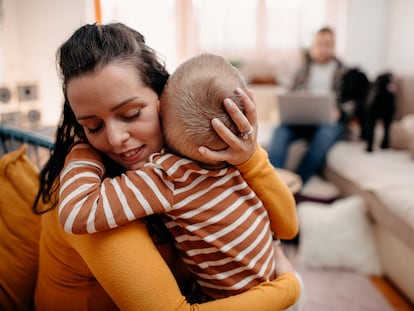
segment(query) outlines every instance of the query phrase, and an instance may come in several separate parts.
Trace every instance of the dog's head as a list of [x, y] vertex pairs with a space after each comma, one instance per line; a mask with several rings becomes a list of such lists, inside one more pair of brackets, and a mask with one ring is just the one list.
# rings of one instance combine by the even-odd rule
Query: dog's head
[[395, 80], [393, 74], [389, 72], [385, 72], [385, 73], [378, 75], [374, 83], [374, 87], [377, 91], [378, 92], [388, 92], [395, 93], [396, 89], [396, 85]]

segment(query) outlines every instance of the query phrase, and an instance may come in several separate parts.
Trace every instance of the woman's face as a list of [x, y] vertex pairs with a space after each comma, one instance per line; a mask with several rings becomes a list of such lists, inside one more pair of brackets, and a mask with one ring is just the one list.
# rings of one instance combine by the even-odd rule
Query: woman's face
[[132, 66], [123, 64], [109, 64], [93, 73], [76, 78], [70, 81], [67, 86], [67, 94], [70, 105], [79, 123], [83, 126], [86, 136], [93, 147], [104, 153], [110, 158], [127, 169], [134, 170], [142, 167], [152, 153], [160, 151], [163, 144], [163, 140], [158, 112], [159, 99], [157, 93], [143, 84]]

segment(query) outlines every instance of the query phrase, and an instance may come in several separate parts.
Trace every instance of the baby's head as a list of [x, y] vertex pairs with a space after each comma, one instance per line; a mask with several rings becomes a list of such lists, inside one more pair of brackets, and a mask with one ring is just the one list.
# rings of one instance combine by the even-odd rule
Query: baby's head
[[244, 113], [240, 99], [234, 93], [235, 88], [242, 88], [246, 93], [247, 89], [245, 81], [237, 69], [221, 56], [204, 53], [188, 60], [178, 67], [175, 72], [171, 75], [161, 96], [160, 112], [165, 141], [169, 149], [173, 152], [205, 164], [214, 165], [219, 163], [206, 161], [197, 150], [201, 146], [205, 146], [213, 150], [221, 150], [227, 148], [227, 144], [217, 135], [211, 124], [212, 118], [219, 118], [233, 133], [238, 134], [238, 129], [224, 108], [223, 101], [226, 97], [232, 99]]

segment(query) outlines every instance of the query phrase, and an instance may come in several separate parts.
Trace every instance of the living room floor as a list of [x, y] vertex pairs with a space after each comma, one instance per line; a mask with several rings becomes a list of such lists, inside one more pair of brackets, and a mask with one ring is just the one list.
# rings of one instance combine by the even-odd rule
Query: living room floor
[[413, 304], [408, 301], [408, 299], [403, 296], [394, 286], [391, 281], [383, 278], [371, 276], [370, 279], [371, 281], [393, 307], [397, 311], [410, 311], [414, 310]]
[[309, 311], [347, 311], [351, 310], [360, 311], [410, 311], [414, 310], [414, 306], [397, 291], [387, 279], [379, 277], [370, 276], [366, 276], [357, 272], [335, 269], [330, 269], [310, 268], [298, 263], [297, 258], [297, 244], [285, 241], [282, 244], [287, 257], [289, 258], [303, 279], [305, 286], [305, 303], [304, 310]]

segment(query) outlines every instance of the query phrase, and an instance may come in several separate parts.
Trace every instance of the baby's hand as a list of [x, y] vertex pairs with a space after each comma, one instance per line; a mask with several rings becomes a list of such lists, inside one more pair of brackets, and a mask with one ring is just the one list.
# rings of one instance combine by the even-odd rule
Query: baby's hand
[[228, 98], [224, 99], [224, 106], [239, 130], [240, 134], [238, 135], [233, 134], [219, 119], [212, 119], [211, 123], [216, 132], [228, 146], [226, 149], [218, 151], [211, 150], [203, 146], [199, 148], [199, 152], [207, 159], [221, 162], [225, 161], [232, 165], [240, 165], [247, 161], [253, 154], [255, 150], [257, 142], [257, 136], [258, 126], [256, 108], [254, 103], [248, 95], [242, 90], [239, 88], [235, 90], [235, 94], [240, 97], [245, 109], [245, 114], [241, 111], [233, 101]]

